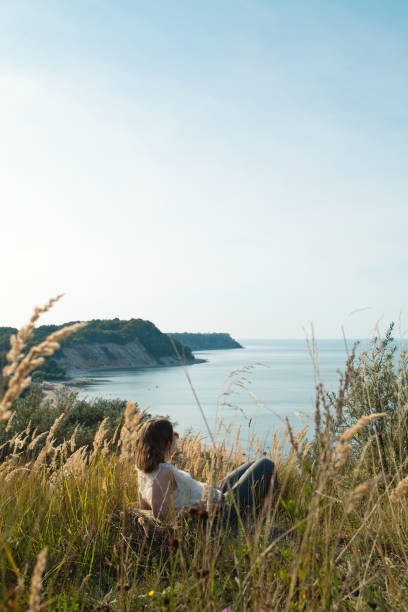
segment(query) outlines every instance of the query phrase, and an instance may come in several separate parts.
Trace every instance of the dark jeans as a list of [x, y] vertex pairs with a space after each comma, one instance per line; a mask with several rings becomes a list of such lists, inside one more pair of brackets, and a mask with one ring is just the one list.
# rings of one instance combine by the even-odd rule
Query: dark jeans
[[237, 519], [237, 507], [241, 517], [245, 517], [262, 505], [268, 493], [271, 489], [275, 491], [278, 485], [274, 463], [269, 459], [263, 457], [248, 462], [234, 470], [216, 485], [224, 495], [223, 506], [223, 514], [228, 516], [233, 519]]

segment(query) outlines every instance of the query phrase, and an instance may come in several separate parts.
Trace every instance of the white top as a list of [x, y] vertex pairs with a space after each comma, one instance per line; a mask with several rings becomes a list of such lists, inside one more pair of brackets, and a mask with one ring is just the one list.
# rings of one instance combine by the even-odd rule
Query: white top
[[205, 483], [195, 480], [189, 473], [179, 469], [174, 465], [166, 463], [160, 463], [157, 469], [150, 473], [145, 473], [137, 468], [139, 483], [139, 489], [144, 499], [152, 506], [152, 486], [155, 479], [161, 470], [171, 470], [174, 476], [177, 487], [172, 493], [174, 501], [174, 507], [176, 511], [187, 506], [194, 504], [203, 499], [208, 499], [210, 490], [213, 490], [213, 500], [218, 501], [222, 495], [220, 490], [211, 487]]

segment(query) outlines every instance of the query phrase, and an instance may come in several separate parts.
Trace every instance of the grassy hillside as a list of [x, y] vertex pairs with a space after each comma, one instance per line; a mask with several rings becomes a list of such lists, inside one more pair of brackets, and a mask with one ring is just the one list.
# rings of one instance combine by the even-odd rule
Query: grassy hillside
[[[108, 420], [100, 426], [92, 441], [84, 444], [70, 431], [61, 437], [62, 417], [36, 451], [37, 424], [26, 423], [30, 410], [38, 411], [31, 396], [15, 402], [16, 420], [24, 411], [25, 417], [13, 432], [4, 432], [8, 437], [0, 467], [0, 601], [4, 610], [39, 610], [41, 604], [51, 610], [209, 610], [214, 611], [279, 610], [407, 610], [408, 604], [407, 559], [408, 493], [407, 355], [396, 355], [390, 334], [383, 340], [376, 339], [369, 351], [348, 360], [336, 394], [327, 394], [321, 385], [317, 386], [314, 422], [308, 434], [286, 429], [291, 451], [282, 453], [283, 440], [275, 439], [267, 453], [276, 462], [280, 489], [264, 510], [236, 528], [218, 524], [212, 511], [199, 517], [192, 515], [180, 523], [160, 524], [146, 519], [137, 509], [137, 482], [134, 465], [137, 430], [143, 415], [130, 403], [112, 436]], [[173, 460], [200, 480], [218, 479], [246, 459], [238, 439], [232, 447], [227, 447], [219, 436], [213, 449], [203, 437], [185, 435]], [[61, 403], [61, 414], [69, 415], [74, 406]], [[252, 455], [261, 451], [255, 438], [248, 454]], [[45, 404], [44, 415], [51, 409]]]

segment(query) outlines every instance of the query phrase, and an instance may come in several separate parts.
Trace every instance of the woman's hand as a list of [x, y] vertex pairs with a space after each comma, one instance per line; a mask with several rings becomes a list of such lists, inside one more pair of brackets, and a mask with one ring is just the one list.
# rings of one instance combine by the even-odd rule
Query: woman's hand
[[207, 509], [207, 501], [202, 499], [188, 507], [190, 511], [192, 509], [197, 511], [198, 512], [206, 511]]
[[[207, 519], [209, 515], [208, 504], [208, 500], [203, 499], [193, 504], [182, 509], [179, 515], [182, 518], [190, 516], [190, 517], [194, 517], [198, 519], [203, 520]], [[215, 502], [213, 506], [217, 505]]]

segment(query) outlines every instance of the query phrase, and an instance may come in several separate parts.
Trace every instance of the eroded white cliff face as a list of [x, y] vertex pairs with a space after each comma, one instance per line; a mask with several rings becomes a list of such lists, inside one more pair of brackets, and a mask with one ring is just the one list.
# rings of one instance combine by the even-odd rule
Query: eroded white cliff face
[[155, 367], [161, 365], [178, 365], [179, 362], [176, 356], [163, 357], [158, 360], [151, 356], [137, 339], [124, 345], [113, 343], [96, 344], [92, 343], [87, 343], [64, 347], [62, 347], [62, 351], [63, 355], [60, 361], [68, 366], [68, 374], [76, 370], [95, 369], [129, 368], [150, 367]]

